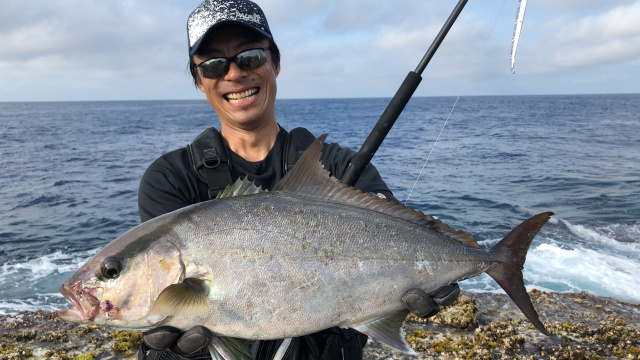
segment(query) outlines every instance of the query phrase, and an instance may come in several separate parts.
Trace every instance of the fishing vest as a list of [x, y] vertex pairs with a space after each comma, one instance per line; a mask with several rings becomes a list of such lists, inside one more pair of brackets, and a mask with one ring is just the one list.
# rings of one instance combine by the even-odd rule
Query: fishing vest
[[[232, 166], [227, 148], [224, 144], [221, 135], [217, 129], [210, 127], [194, 139], [192, 143], [187, 145], [187, 150], [192, 168], [199, 179], [208, 185], [208, 193], [209, 199], [214, 199], [216, 195], [228, 185], [232, 184], [231, 171]], [[304, 152], [316, 139], [311, 132], [304, 128], [299, 127], [292, 130], [286, 134], [282, 162], [284, 176], [288, 173]]]

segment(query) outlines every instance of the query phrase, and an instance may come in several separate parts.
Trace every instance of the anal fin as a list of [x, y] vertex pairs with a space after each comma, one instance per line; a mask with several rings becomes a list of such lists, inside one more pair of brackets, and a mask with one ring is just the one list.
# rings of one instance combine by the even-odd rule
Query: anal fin
[[405, 309], [369, 323], [354, 328], [355, 329], [392, 348], [399, 351], [410, 354], [415, 354], [415, 352], [409, 345], [405, 339], [402, 328], [403, 324], [409, 313], [409, 311]]

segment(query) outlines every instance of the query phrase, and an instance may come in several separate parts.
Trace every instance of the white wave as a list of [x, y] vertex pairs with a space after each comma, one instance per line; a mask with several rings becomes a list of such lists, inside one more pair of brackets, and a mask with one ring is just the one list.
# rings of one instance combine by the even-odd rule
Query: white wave
[[27, 311], [46, 310], [51, 311], [58, 310], [66, 306], [66, 300], [57, 290], [65, 279], [99, 250], [97, 249], [72, 253], [66, 253], [62, 251], [58, 251], [35, 258], [27, 259], [17, 262], [3, 264], [0, 268], [0, 314], [12, 314], [21, 311]]
[[584, 291], [602, 296], [607, 296], [626, 301], [640, 303], [640, 261], [605, 252], [582, 248], [564, 249], [552, 243], [544, 243], [529, 251], [523, 273], [526, 282], [530, 284], [559, 291]]
[[[597, 228], [591, 228], [581, 225], [574, 225], [565, 220], [560, 219], [554, 224], [564, 224], [571, 234], [582, 240], [584, 245], [574, 241], [570, 242], [538, 235], [528, 253], [523, 273], [527, 289], [535, 288], [545, 291], [574, 292], [583, 291], [601, 296], [610, 297], [629, 302], [640, 303], [640, 225], [629, 225], [611, 224]], [[461, 285], [465, 290], [476, 291], [504, 292], [487, 274], [464, 281]], [[487, 239], [481, 244], [489, 248], [498, 243], [500, 239]]]
[[16, 314], [22, 311], [36, 311], [40, 310], [51, 311], [56, 311], [65, 307], [66, 301], [62, 295], [58, 293], [51, 293], [49, 294], [40, 294], [35, 297], [37, 298], [0, 300], [0, 315], [5, 315]]
[[[631, 225], [621, 224], [609, 224], [601, 226], [575, 225], [565, 220], [552, 217], [549, 222], [555, 225], [562, 225], [568, 232], [553, 233], [552, 237], [537, 235], [528, 254], [523, 273], [527, 289], [535, 288], [546, 291], [572, 292], [585, 291], [596, 295], [616, 298], [621, 300], [640, 303], [640, 223]], [[461, 284], [466, 290], [477, 291], [503, 292], [499, 286], [486, 274], [466, 281]], [[488, 239], [481, 242], [481, 246], [489, 248], [498, 243], [501, 239]]]
[[11, 280], [16, 280], [17, 277], [27, 279], [30, 281], [36, 281], [50, 276], [55, 273], [60, 274], [77, 270], [83, 264], [94, 254], [98, 251], [98, 248], [77, 253], [64, 253], [60, 251], [44, 255], [38, 258], [25, 260], [21, 262], [3, 264], [0, 268], [0, 285]]
[[631, 225], [611, 224], [604, 226], [590, 228], [583, 225], [575, 225], [565, 220], [560, 220], [572, 234], [585, 241], [603, 248], [618, 251], [630, 257], [640, 258], [640, 224]]

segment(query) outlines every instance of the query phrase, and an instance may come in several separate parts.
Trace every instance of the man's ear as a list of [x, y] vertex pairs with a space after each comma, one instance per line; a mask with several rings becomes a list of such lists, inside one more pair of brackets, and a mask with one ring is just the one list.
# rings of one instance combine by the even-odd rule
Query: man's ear
[[197, 80], [198, 88], [199, 88], [201, 92], [205, 93], [205, 91], [204, 87], [202, 83], [202, 79], [199, 73], [197, 75]]

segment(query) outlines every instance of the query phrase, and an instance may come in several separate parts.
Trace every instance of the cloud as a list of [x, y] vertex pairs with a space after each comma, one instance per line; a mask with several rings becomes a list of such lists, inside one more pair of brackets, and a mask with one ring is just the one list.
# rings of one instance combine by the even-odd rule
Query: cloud
[[[450, 31], [438, 50], [428, 68], [430, 73], [438, 77], [446, 77], [460, 75], [466, 73], [473, 56], [477, 56], [480, 52], [490, 33], [490, 29], [486, 21], [480, 21], [472, 15], [470, 16], [463, 15]], [[375, 47], [391, 58], [405, 58], [410, 61], [405, 65], [417, 66], [440, 30], [442, 24], [432, 23], [428, 25], [417, 24], [413, 27], [388, 27], [378, 33], [373, 43]]]
[[[535, 4], [539, 5], [551, 12], [558, 14], [567, 14], [568, 12], [583, 13], [593, 13], [595, 12], [609, 9], [613, 4], [614, 2], [598, 0], [565, 0], [561, 1], [553, 0], [537, 0]], [[637, 0], [616, 0], [615, 5], [619, 6], [633, 3]]]
[[[451, 3], [406, 1], [378, 2], [372, 7], [370, 1], [352, 1], [346, 2], [329, 1], [318, 26], [311, 31], [307, 29], [294, 33], [290, 37], [278, 38], [283, 54], [283, 68], [280, 79], [280, 94], [285, 96], [328, 97], [392, 96], [408, 72], [415, 69], [453, 8]], [[470, 58], [477, 55], [490, 32], [491, 24], [475, 15], [474, 8], [470, 7], [471, 11], [463, 12], [426, 71], [425, 78], [436, 78], [451, 82], [451, 77], [466, 75], [469, 71]], [[510, 33], [504, 40], [507, 45], [510, 40]], [[295, 93], [289, 89], [296, 89]]]
[[533, 52], [537, 53], [535, 71], [539, 73], [563, 71], [567, 69], [594, 66], [636, 62], [640, 59], [640, 28], [637, 24], [637, 20], [640, 16], [640, 0], [632, 4], [617, 6], [597, 15], [590, 15], [575, 19], [568, 19], [564, 16], [556, 18], [540, 28], [545, 34], [541, 41], [534, 47]]
[[[0, 100], [69, 100], [203, 98], [192, 86], [186, 68], [186, 17], [202, 0], [109, 0], [30, 1], [3, 0], [0, 6]], [[509, 50], [517, 1], [479, 0], [469, 2], [427, 69], [417, 95], [455, 95], [467, 80], [475, 93], [583, 92], [587, 87], [570, 87], [578, 82], [589, 83], [591, 93], [605, 88], [617, 91], [638, 91], [638, 85], [624, 78], [638, 74], [640, 34], [634, 22], [640, 15], [640, 0], [619, 0], [615, 2], [596, 0], [536, 1], [529, 4], [516, 65], [517, 77], [509, 73]], [[414, 70], [455, 5], [455, 1], [371, 0], [256, 0], [265, 12], [282, 54], [282, 71], [278, 80], [279, 97], [337, 97], [392, 96], [408, 72]], [[507, 4], [493, 31], [494, 22], [503, 4]], [[600, 77], [587, 77], [592, 71], [598, 71]]]
[[[0, 12], [0, 41], [3, 45], [0, 49], [0, 83], [4, 88], [22, 86], [43, 89], [49, 97], [53, 94], [60, 95], [64, 88], [72, 88], [71, 92], [82, 91], [95, 92], [95, 96], [99, 98], [109, 86], [120, 87], [157, 82], [160, 77], [169, 76], [168, 83], [173, 83], [172, 77], [183, 77], [187, 59], [185, 25], [187, 16], [169, 3], [122, 1], [88, 1], [73, 0], [58, 2], [39, 0], [29, 2], [29, 7], [22, 1], [4, 0]], [[109, 92], [118, 93], [115, 88]]]

